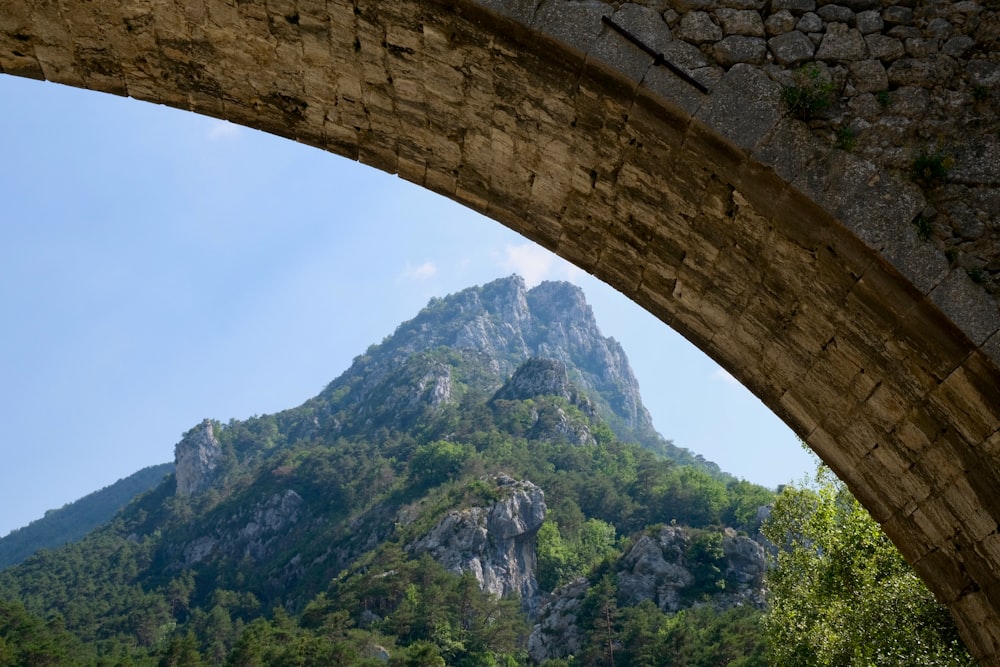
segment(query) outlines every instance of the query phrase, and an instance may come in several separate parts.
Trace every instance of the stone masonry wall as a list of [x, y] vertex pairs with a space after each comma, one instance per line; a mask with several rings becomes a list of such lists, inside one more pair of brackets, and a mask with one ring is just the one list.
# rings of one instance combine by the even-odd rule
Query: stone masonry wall
[[[831, 149], [848, 151], [913, 180], [924, 190], [928, 205], [912, 220], [917, 237], [937, 247], [951, 265], [957, 265], [994, 295], [1000, 294], [1000, 18], [1000, 3], [970, 0], [922, 2], [904, 0], [647, 0], [638, 3], [662, 12], [664, 33], [673, 38], [669, 54], [704, 82], [717, 81], [733, 64], [744, 63], [759, 67], [784, 88], [787, 111], [807, 121], [812, 131]], [[794, 96], [799, 92], [810, 99], [796, 103]]]

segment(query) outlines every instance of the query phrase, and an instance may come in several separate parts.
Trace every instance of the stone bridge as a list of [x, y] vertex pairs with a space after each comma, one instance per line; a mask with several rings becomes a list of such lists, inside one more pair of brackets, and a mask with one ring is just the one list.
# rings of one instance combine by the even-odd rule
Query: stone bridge
[[842, 477], [956, 618], [970, 651], [985, 664], [1000, 664], [1000, 320], [996, 297], [1000, 267], [1000, 4], [993, 0], [644, 0], [635, 3], [564, 0], [0, 0], [0, 71], [165, 104], [255, 127], [395, 173], [495, 219], [606, 281], [691, 340], [749, 387]]

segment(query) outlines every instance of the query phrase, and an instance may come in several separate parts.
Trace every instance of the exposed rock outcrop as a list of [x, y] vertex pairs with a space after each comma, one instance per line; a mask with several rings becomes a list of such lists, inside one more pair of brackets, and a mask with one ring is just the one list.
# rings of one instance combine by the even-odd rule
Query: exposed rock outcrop
[[[379, 403], [390, 387], [398, 387], [400, 373], [407, 372], [413, 392], [406, 396], [385, 396], [385, 405], [397, 404], [408, 414], [454, 402], [462, 397], [454, 389], [460, 383], [491, 393], [497, 391], [523, 363], [533, 358], [556, 360], [564, 365], [566, 381], [591, 398], [593, 407], [623, 440], [639, 442], [659, 451], [666, 443], [653, 427], [651, 419], [641, 400], [638, 384], [622, 348], [614, 339], [603, 336], [580, 287], [564, 282], [544, 282], [528, 291], [522, 278], [515, 275], [441, 298], [435, 298], [413, 319], [400, 325], [392, 335], [357, 358], [351, 369], [328, 386], [323, 396], [337, 398], [318, 412], [326, 412], [337, 429], [359, 428], [337, 414], [348, 414], [353, 405]], [[446, 347], [466, 359], [479, 358], [482, 370], [474, 377], [448, 377], [438, 352]], [[379, 421], [378, 415], [367, 415], [373, 424]]]
[[202, 492], [211, 485], [217, 475], [222, 452], [218, 441], [215, 436], [212, 421], [206, 418], [197, 426], [187, 432], [175, 447], [175, 469], [177, 491], [179, 495], [193, 495]]
[[[673, 613], [696, 604], [708, 603], [721, 608], [743, 605], [763, 608], [765, 603], [763, 578], [766, 567], [764, 548], [757, 542], [728, 528], [719, 533], [710, 533], [677, 526], [665, 526], [655, 533], [639, 536], [618, 561], [616, 575], [619, 604], [635, 605], [649, 599], [665, 612]], [[580, 615], [590, 582], [581, 579], [570, 583], [555, 591], [539, 610], [536, 624], [528, 641], [529, 654], [536, 662], [567, 657], [582, 645], [583, 631]], [[705, 553], [691, 547], [700, 537], [703, 541], [707, 535], [722, 550], [718, 562], [711, 562], [714, 580], [705, 581]]]
[[302, 497], [292, 489], [281, 493], [275, 493], [265, 498], [218, 523], [210, 533], [196, 538], [182, 547], [181, 561], [185, 567], [216, 557], [226, 557], [234, 559], [250, 559], [256, 562], [262, 562], [269, 556], [288, 528], [299, 520], [304, 504]]
[[475, 507], [451, 511], [429, 532], [406, 548], [414, 554], [427, 553], [449, 570], [457, 573], [472, 572], [483, 590], [500, 597], [519, 596], [525, 609], [532, 613], [537, 607], [539, 591], [536, 576], [535, 540], [537, 531], [544, 520], [546, 509], [543, 490], [529, 481], [519, 481], [501, 474], [495, 480], [502, 497], [488, 507]]

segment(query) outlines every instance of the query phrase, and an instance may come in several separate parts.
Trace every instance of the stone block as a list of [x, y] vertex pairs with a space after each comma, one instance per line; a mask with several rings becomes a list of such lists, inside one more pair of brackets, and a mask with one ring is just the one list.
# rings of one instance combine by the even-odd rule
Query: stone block
[[561, 0], [547, 0], [539, 6], [532, 19], [532, 27], [544, 34], [559, 40], [583, 53], [589, 52], [592, 46], [603, 29], [602, 16], [611, 15], [612, 9], [609, 5], [595, 0], [580, 2], [568, 3]]
[[913, 10], [909, 7], [902, 5], [891, 5], [883, 10], [882, 15], [883, 19], [888, 26], [907, 25], [913, 24]]
[[763, 64], [767, 51], [767, 45], [763, 38], [738, 35], [730, 35], [714, 45], [714, 53], [716, 61], [721, 67], [728, 68], [739, 63], [745, 63], [753, 65], [759, 65]]
[[759, 12], [751, 10], [724, 9], [716, 10], [715, 15], [722, 25], [724, 35], [739, 35], [753, 37], [764, 37], [765, 33], [764, 25]]
[[[817, 11], [818, 16], [824, 21], [829, 23], [836, 22], [847, 24], [852, 23], [855, 17], [855, 13], [850, 8], [837, 4], [828, 4], [820, 7]], [[817, 32], [820, 30], [812, 30]]]
[[880, 34], [869, 34], [864, 37], [867, 46], [871, 57], [879, 60], [883, 62], [891, 62], [905, 55], [905, 48], [901, 40]]
[[845, 23], [832, 23], [827, 26], [826, 32], [816, 54], [816, 59], [831, 62], [846, 62], [862, 60], [868, 57], [868, 50], [864, 39], [859, 30], [850, 28]]
[[808, 12], [800, 18], [795, 27], [797, 31], [807, 34], [809, 33], [822, 32], [825, 28], [823, 20], [816, 13]]
[[707, 105], [699, 112], [698, 117], [737, 145], [747, 150], [752, 149], [768, 134], [781, 118], [780, 87], [761, 71], [749, 65], [736, 64], [717, 85]]
[[787, 10], [796, 15], [800, 16], [805, 13], [815, 11], [816, 7], [816, 0], [771, 0], [770, 6], [772, 14], [782, 10]]
[[884, 22], [879, 12], [874, 10], [867, 10], [858, 13], [854, 19], [854, 25], [862, 34], [866, 35], [880, 32], [884, 27]]
[[864, 93], [869, 92], [878, 92], [888, 88], [888, 77], [885, 68], [879, 60], [870, 59], [850, 63], [848, 67], [851, 74], [851, 81], [857, 91]]
[[693, 11], [682, 16], [675, 33], [678, 38], [694, 44], [719, 41], [723, 36], [722, 28], [714, 23], [709, 13], [700, 11]]
[[765, 22], [765, 28], [768, 36], [774, 36], [784, 34], [793, 30], [797, 21], [790, 11], [785, 8], [768, 16]]
[[815, 53], [815, 47], [812, 41], [803, 33], [797, 31], [793, 31], [771, 38], [767, 43], [776, 62], [785, 67], [793, 67], [801, 63], [812, 60]]

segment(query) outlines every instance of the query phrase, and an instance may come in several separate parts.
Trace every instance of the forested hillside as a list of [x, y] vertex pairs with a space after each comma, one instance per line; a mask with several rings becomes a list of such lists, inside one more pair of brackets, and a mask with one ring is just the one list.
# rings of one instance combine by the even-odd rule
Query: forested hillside
[[145, 468], [104, 488], [57, 509], [50, 510], [42, 517], [0, 539], [0, 569], [20, 562], [40, 549], [49, 549], [80, 539], [92, 530], [108, 521], [135, 497], [159, 485], [167, 474], [173, 471], [172, 462]]
[[766, 665], [773, 655], [765, 635], [767, 547], [759, 528], [776, 496], [766, 489], [734, 478], [653, 432], [623, 351], [601, 335], [578, 288], [548, 283], [530, 291], [515, 277], [438, 300], [380, 344], [373, 346], [318, 396], [288, 411], [224, 423], [207, 419], [183, 435], [175, 450], [176, 472], [79, 542], [41, 552], [0, 574], [0, 664], [176, 665]]

